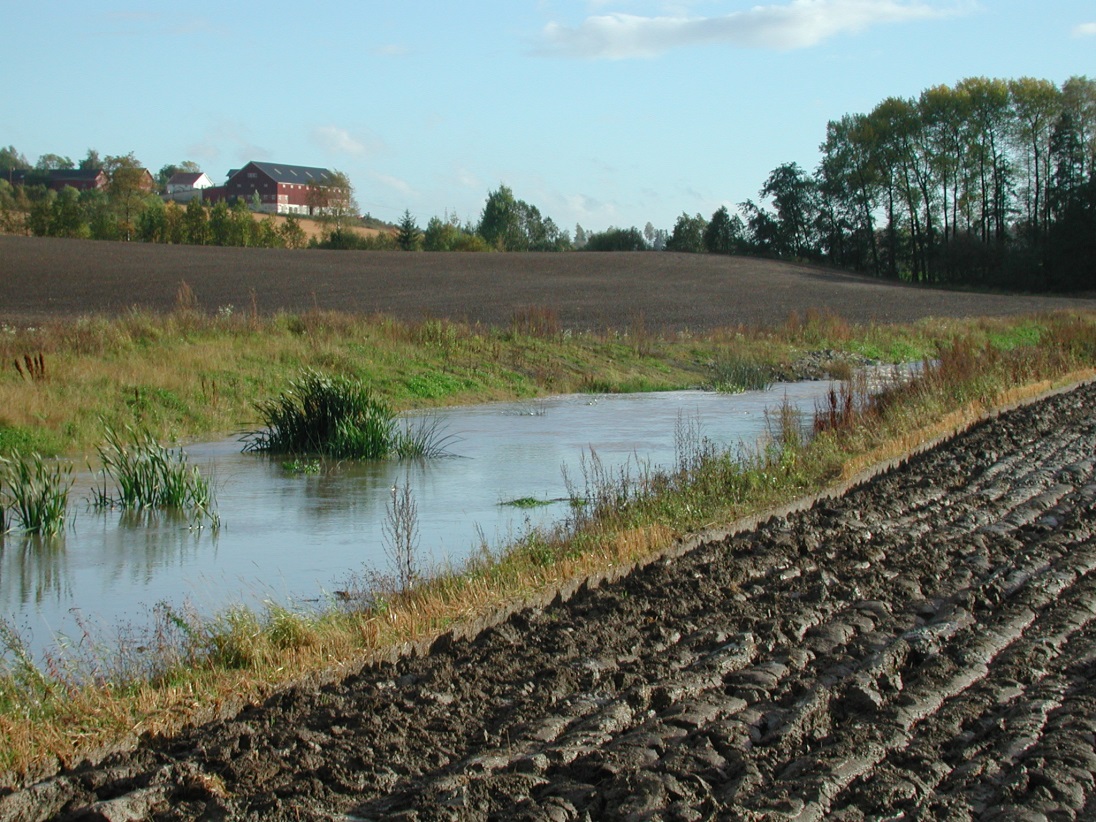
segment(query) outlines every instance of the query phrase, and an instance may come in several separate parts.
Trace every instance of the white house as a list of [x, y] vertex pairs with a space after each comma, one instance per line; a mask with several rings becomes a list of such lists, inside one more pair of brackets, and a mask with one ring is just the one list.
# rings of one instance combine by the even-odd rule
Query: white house
[[175, 172], [166, 184], [166, 198], [178, 202], [185, 202], [200, 196], [203, 189], [212, 187], [214, 183], [205, 172]]

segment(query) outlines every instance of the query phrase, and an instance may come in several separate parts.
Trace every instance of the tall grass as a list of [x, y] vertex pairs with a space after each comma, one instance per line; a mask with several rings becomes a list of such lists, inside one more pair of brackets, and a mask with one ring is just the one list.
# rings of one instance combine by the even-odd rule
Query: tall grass
[[448, 439], [435, 420], [424, 418], [416, 425], [409, 422], [401, 430], [394, 410], [358, 379], [339, 375], [329, 375], [309, 369], [291, 382], [290, 388], [275, 398], [258, 403], [256, 407], [265, 427], [245, 436], [244, 451], [295, 454], [317, 454], [337, 459], [381, 459], [391, 457], [431, 457], [443, 454]]
[[47, 536], [54, 536], [62, 532], [65, 520], [68, 497], [72, 484], [71, 466], [55, 462], [47, 465], [38, 453], [33, 453], [27, 458], [14, 451], [9, 458], [0, 457], [0, 533], [5, 529], [4, 508], [9, 509], [25, 532]]
[[213, 505], [212, 485], [208, 478], [202, 476], [198, 468], [189, 466], [186, 453], [181, 449], [173, 450], [160, 445], [150, 433], [127, 430], [128, 438], [124, 438], [108, 425], [104, 436], [105, 442], [98, 447], [101, 485], [93, 488], [91, 503], [96, 508], [103, 509], [116, 507], [129, 510], [148, 509], [172, 509], [197, 514], [219, 524]]
[[320, 454], [334, 458], [375, 459], [387, 457], [392, 451], [396, 435], [395, 412], [359, 380], [343, 376], [331, 376], [309, 369], [292, 381], [289, 389], [277, 397], [256, 404], [265, 429], [249, 433], [244, 450], [294, 454]]

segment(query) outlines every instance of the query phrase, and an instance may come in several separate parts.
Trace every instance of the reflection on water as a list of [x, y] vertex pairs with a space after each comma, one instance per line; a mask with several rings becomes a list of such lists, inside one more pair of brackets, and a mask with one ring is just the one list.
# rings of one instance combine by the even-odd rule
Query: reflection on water
[[418, 508], [423, 567], [460, 562], [483, 542], [498, 546], [532, 527], [566, 517], [566, 502], [525, 509], [499, 504], [524, 497], [550, 501], [568, 497], [564, 474], [581, 482], [581, 459], [592, 449], [610, 472], [637, 460], [665, 466], [674, 463], [674, 434], [680, 414], [698, 420], [705, 436], [719, 444], [753, 443], [766, 432], [766, 410], [786, 401], [808, 413], [829, 388], [827, 383], [797, 383], [736, 395], [694, 391], [636, 395], [562, 396], [529, 403], [505, 403], [437, 411], [455, 456], [426, 461], [322, 463], [315, 474], [287, 469], [279, 459], [241, 452], [238, 440], [187, 446], [190, 462], [213, 478], [220, 529], [194, 527], [187, 518], [154, 513], [95, 512], [78, 501], [89, 498], [94, 476], [78, 475], [70, 499], [70, 524], [62, 538], [49, 544], [9, 534], [0, 547], [0, 613], [29, 635], [32, 646], [41, 651], [59, 633], [72, 637], [87, 619], [107, 628], [142, 621], [158, 603], [188, 603], [202, 613], [271, 599], [284, 603], [321, 596], [345, 583], [349, 575], [368, 569], [387, 571], [383, 530], [391, 487], [409, 482]]
[[46, 537], [35, 535], [0, 534], [0, 601], [38, 604], [50, 599], [58, 601], [72, 594], [67, 586], [65, 562], [66, 556], [64, 536]]

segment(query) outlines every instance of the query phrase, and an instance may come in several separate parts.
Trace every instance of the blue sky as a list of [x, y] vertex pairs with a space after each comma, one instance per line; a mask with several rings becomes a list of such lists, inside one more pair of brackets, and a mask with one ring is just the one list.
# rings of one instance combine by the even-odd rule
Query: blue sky
[[488, 192], [503, 183], [572, 233], [577, 222], [589, 231], [651, 223], [667, 230], [682, 211], [706, 215], [756, 196], [770, 170], [787, 161], [813, 170], [828, 120], [870, 109], [887, 96], [916, 97], [923, 89], [973, 76], [1043, 78], [1059, 84], [1074, 74], [1096, 77], [1096, 5], [1090, 0], [670, 0], [481, 0], [477, 2], [238, 2], [0, 2], [7, 35], [1, 52], [0, 145], [13, 145], [33, 162], [45, 152], [81, 159], [91, 146], [104, 155], [133, 153], [154, 172], [167, 163], [194, 159], [217, 182], [250, 159], [336, 168], [349, 174], [362, 210], [394, 222], [407, 208], [422, 225], [433, 215], [477, 220]]

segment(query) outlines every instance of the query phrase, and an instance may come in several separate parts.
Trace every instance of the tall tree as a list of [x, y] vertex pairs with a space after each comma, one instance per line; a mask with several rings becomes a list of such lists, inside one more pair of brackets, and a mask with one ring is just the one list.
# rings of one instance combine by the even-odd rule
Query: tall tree
[[490, 246], [500, 250], [524, 250], [526, 243], [521, 224], [522, 220], [517, 201], [509, 187], [500, 184], [498, 189], [489, 193], [479, 221], [478, 232]]
[[707, 252], [719, 254], [730, 254], [734, 252], [742, 234], [742, 226], [740, 218], [736, 215], [732, 217], [725, 205], [721, 206], [712, 216], [708, 222], [703, 235], [703, 242]]
[[415, 219], [411, 214], [409, 210], [406, 209], [398, 225], [396, 240], [397, 244], [401, 250], [408, 251], [415, 251], [421, 249], [422, 239], [422, 234]]
[[148, 172], [132, 152], [123, 156], [107, 156], [104, 162], [104, 169], [108, 178], [107, 191], [118, 216], [120, 235], [128, 241], [134, 233], [136, 217], [146, 205], [150, 193], [148, 189]]
[[782, 255], [805, 258], [816, 257], [818, 253], [813, 230], [818, 210], [816, 182], [795, 162], [782, 164], [772, 171], [760, 192], [760, 197], [771, 197], [777, 217], [776, 251]]
[[1050, 144], [1054, 128], [1062, 109], [1061, 94], [1056, 86], [1048, 81], [1031, 78], [1023, 78], [1009, 82], [1010, 99], [1015, 118], [1015, 136], [1025, 148], [1030, 150], [1024, 164], [1028, 169], [1026, 192], [1028, 218], [1033, 242], [1037, 245], [1048, 227], [1050, 215], [1048, 190], [1051, 182], [1051, 157]]
[[358, 218], [360, 210], [355, 198], [353, 186], [348, 175], [340, 170], [332, 170], [327, 178], [321, 183], [311, 183], [307, 193], [307, 199], [311, 214], [327, 225], [327, 233], [340, 233], [354, 220]]
[[670, 251], [693, 253], [701, 253], [705, 251], [704, 234], [707, 227], [707, 222], [700, 213], [690, 216], [684, 212], [677, 219], [671, 234], [666, 243], [665, 250]]

